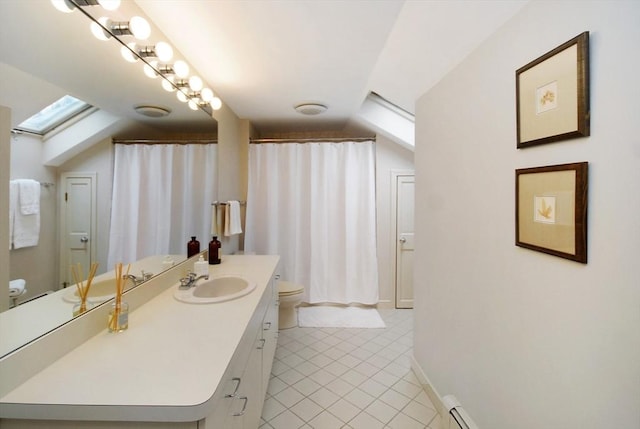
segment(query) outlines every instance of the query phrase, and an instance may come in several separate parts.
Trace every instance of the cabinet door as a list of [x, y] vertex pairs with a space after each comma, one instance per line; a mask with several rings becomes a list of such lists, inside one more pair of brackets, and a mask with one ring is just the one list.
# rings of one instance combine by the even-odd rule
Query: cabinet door
[[263, 324], [263, 332], [264, 346], [262, 360], [262, 394], [264, 399], [267, 389], [277, 345], [278, 331], [278, 314], [279, 310], [278, 301], [278, 297], [275, 278], [271, 280], [272, 295], [272, 299], [269, 304]]
[[221, 425], [216, 428], [233, 429], [242, 429], [250, 427], [245, 424], [245, 418], [244, 413], [246, 412], [246, 408], [248, 399], [246, 396], [239, 396], [233, 399], [230, 411], [227, 415], [227, 419], [224, 425]]
[[245, 414], [245, 429], [254, 429], [258, 427], [260, 423], [260, 419], [264, 397], [261, 386], [262, 370], [262, 359], [264, 344], [261, 331], [256, 338], [256, 342], [248, 361], [244, 373], [244, 377], [247, 381], [246, 388], [242, 394], [248, 398], [247, 410]]
[[255, 429], [259, 426], [263, 400], [261, 384], [262, 364], [262, 354], [264, 343], [261, 332], [257, 332], [253, 346], [244, 370], [241, 377], [241, 382], [236, 395], [233, 399], [224, 429]]
[[223, 382], [222, 395], [217, 401], [214, 409], [201, 424], [203, 426], [198, 426], [199, 429], [214, 429], [227, 428], [227, 422], [231, 422], [228, 417], [231, 413], [231, 406], [233, 405], [233, 401], [236, 397], [241, 383], [241, 377], [225, 376], [225, 380]]

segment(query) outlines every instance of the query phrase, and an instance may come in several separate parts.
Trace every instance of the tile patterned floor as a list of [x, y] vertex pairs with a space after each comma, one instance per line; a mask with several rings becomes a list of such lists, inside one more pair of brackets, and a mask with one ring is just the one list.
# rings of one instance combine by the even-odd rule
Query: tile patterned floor
[[387, 327], [382, 329], [324, 328], [291, 328], [280, 332], [277, 349], [262, 415], [260, 429], [341, 429], [441, 429], [440, 418], [410, 367], [410, 358], [412, 351], [412, 310], [379, 310]]

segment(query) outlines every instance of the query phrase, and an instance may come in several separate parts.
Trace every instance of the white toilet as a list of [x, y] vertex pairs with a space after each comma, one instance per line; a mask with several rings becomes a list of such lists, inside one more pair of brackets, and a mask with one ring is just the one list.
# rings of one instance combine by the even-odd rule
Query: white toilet
[[284, 281], [278, 281], [279, 303], [279, 329], [286, 329], [294, 327], [298, 325], [298, 322], [296, 308], [302, 301], [304, 290], [304, 286], [290, 282]]
[[17, 298], [27, 292], [26, 286], [26, 282], [23, 278], [9, 281], [9, 296], [12, 302], [12, 307], [15, 307], [17, 304]]

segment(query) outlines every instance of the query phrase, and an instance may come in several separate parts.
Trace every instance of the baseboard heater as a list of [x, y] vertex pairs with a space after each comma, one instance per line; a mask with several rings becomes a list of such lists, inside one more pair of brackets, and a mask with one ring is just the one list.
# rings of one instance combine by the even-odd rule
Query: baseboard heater
[[448, 413], [448, 421], [443, 428], [448, 429], [479, 429], [478, 427], [468, 414], [462, 407], [460, 403], [454, 395], [447, 395], [442, 398], [443, 404]]

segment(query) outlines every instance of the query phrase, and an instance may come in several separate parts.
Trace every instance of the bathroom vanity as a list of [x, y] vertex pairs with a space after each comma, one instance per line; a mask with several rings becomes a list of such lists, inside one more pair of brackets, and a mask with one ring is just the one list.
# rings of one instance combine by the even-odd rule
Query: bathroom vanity
[[[57, 359], [45, 363], [40, 370], [35, 360], [47, 358], [37, 351], [46, 336], [0, 360], [0, 376], [7, 376], [24, 365], [33, 373], [23, 380], [11, 379], [9, 388], [0, 392], [0, 427], [5, 428], [62, 427], [138, 428], [142, 427], [191, 428], [257, 428], [275, 353], [278, 328], [278, 297], [276, 281], [277, 256], [232, 255], [224, 257], [221, 264], [209, 266], [210, 278], [221, 276], [242, 276], [257, 285], [250, 293], [232, 300], [205, 304], [179, 302], [174, 296], [180, 279], [192, 268], [195, 257], [172, 268], [125, 294], [123, 299], [130, 302], [129, 329], [121, 333], [108, 333], [106, 327], [106, 304], [59, 328], [69, 335], [92, 331], [99, 323], [103, 327]], [[64, 336], [64, 332], [51, 333]]]

